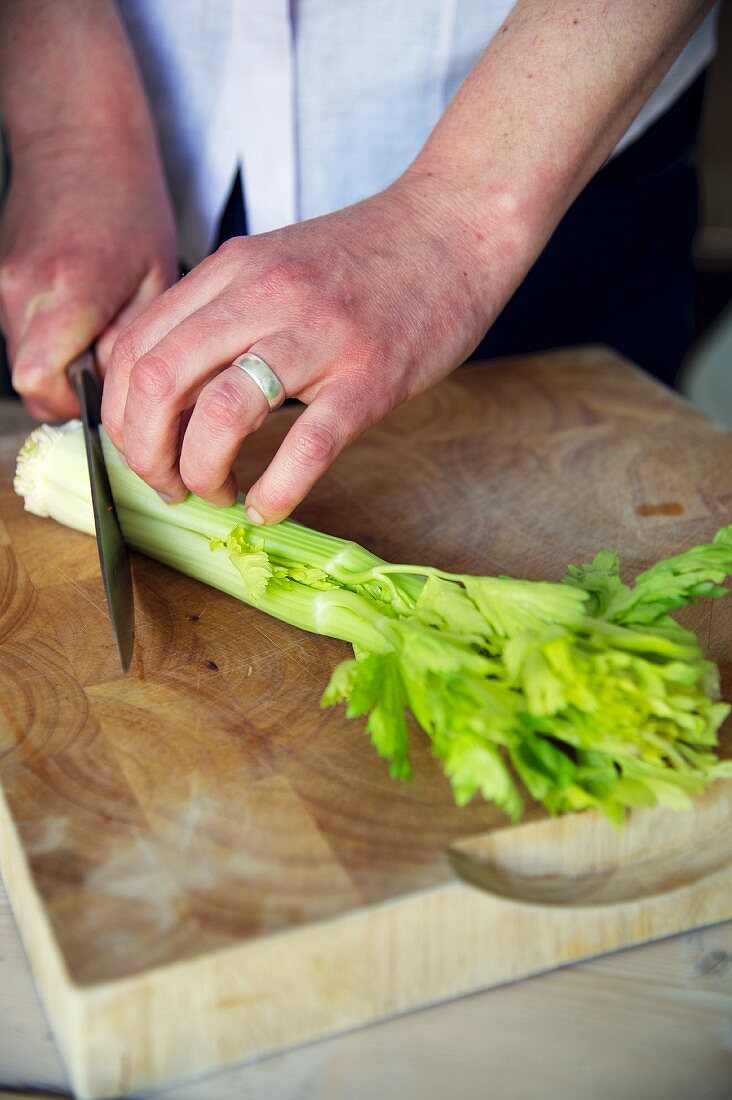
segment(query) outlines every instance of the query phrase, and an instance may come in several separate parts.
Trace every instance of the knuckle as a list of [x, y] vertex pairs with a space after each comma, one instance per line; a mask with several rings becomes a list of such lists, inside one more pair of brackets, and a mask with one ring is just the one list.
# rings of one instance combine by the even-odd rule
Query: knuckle
[[52, 291], [59, 300], [74, 300], [78, 295], [81, 287], [88, 283], [93, 269], [93, 259], [79, 251], [66, 249], [52, 254], [36, 254], [24, 255], [13, 251], [7, 254], [0, 265], [0, 296], [5, 298]]
[[200, 447], [195, 444], [188, 443], [183, 446], [179, 461], [179, 472], [182, 480], [188, 490], [203, 498], [219, 489], [229, 471], [223, 469], [224, 463], [217, 461], [216, 455], [208, 447], [203, 456]]
[[203, 310], [198, 320], [202, 333], [209, 333], [212, 337], [223, 327], [235, 323], [240, 323], [242, 319], [247, 313], [247, 303], [241, 294], [230, 291], [220, 295]]
[[334, 432], [324, 424], [311, 424], [296, 432], [292, 444], [292, 452], [293, 460], [298, 464], [307, 468], [324, 466], [330, 463], [335, 457], [338, 447]]
[[214, 491], [218, 486], [215, 478], [199, 464], [181, 458], [180, 469], [180, 475], [187, 489], [198, 496], [205, 497], [207, 493]]
[[125, 458], [130, 469], [139, 477], [148, 482], [154, 479], [158, 471], [157, 463], [155, 462], [147, 455], [134, 452], [125, 454]]
[[302, 312], [298, 319], [299, 324], [305, 331], [315, 333], [320, 340], [327, 339], [332, 346], [338, 349], [343, 359], [349, 360], [353, 354], [353, 349], [369, 343], [369, 338], [363, 334], [368, 328], [368, 323], [364, 317], [361, 297], [357, 293], [342, 289], [331, 290], [319, 288], [317, 295], [313, 295], [311, 301], [305, 295]]
[[364, 412], [364, 418], [365, 424], [375, 424], [389, 414], [396, 406], [400, 400], [398, 396], [380, 387], [372, 393], [368, 401], [364, 400], [362, 407]]
[[172, 284], [172, 273], [169, 266], [162, 262], [157, 262], [151, 266], [148, 281], [148, 289], [151, 300], [159, 296]]
[[123, 420], [113, 415], [103, 411], [103, 416], [102, 421], [106, 434], [118, 450], [121, 450], [123, 437]]
[[231, 237], [221, 244], [214, 255], [216, 258], [226, 262], [235, 262], [239, 260], [242, 254], [243, 246], [243, 238], [239, 237]]
[[43, 398], [46, 394], [48, 383], [48, 376], [34, 371], [28, 371], [16, 369], [12, 371], [12, 381], [14, 389], [24, 398]]
[[24, 267], [21, 262], [11, 256], [7, 256], [0, 264], [0, 297], [6, 299], [15, 295], [21, 288], [24, 282]]
[[397, 396], [383, 379], [368, 371], [355, 371], [345, 384], [342, 398], [344, 405], [344, 415], [355, 416], [362, 425], [373, 423], [379, 420], [389, 413], [398, 402]]
[[142, 350], [132, 327], [122, 330], [115, 340], [110, 357], [110, 369], [114, 372], [120, 371], [124, 374], [129, 374], [137, 361], [141, 358]]
[[247, 418], [249, 411], [246, 400], [232, 382], [223, 381], [204, 390], [199, 398], [200, 411], [210, 425], [226, 430], [231, 430], [241, 425]]
[[258, 495], [259, 501], [267, 514], [277, 516], [289, 511], [292, 503], [288, 498], [284, 486], [278, 483], [272, 483], [265, 480], [261, 484], [258, 490]]
[[17, 329], [20, 324], [28, 321], [33, 314], [48, 305], [52, 304], [55, 296], [50, 280], [45, 272], [43, 263], [29, 257], [11, 255], [5, 257], [0, 267], [0, 296], [5, 318], [12, 329]]
[[313, 280], [315, 274], [312, 261], [294, 256], [283, 256], [268, 265], [260, 281], [261, 288], [269, 293], [288, 293], [296, 289], [302, 289]]
[[81, 287], [89, 281], [92, 265], [90, 258], [73, 251], [62, 251], [55, 255], [40, 260], [33, 273], [33, 277], [38, 286], [52, 288], [60, 300], [73, 299], [79, 292]]
[[49, 280], [61, 293], [75, 290], [82, 266], [77, 257], [68, 253], [62, 253], [48, 263]]
[[123, 413], [124, 405], [119, 402], [113, 386], [110, 382], [108, 372], [106, 373], [102, 396], [102, 425], [106, 433], [118, 449], [120, 449], [124, 433]]
[[199, 496], [208, 488], [205, 475], [199, 466], [186, 459], [181, 457], [179, 470], [181, 477], [187, 489]]
[[332, 290], [325, 300], [326, 307], [334, 323], [347, 326], [350, 330], [352, 326], [358, 328], [357, 324], [361, 308], [361, 296], [352, 288], [346, 285], [341, 285]]
[[143, 398], [166, 399], [171, 397], [175, 390], [175, 372], [167, 360], [160, 353], [148, 353], [141, 358], [133, 369], [130, 379], [130, 386], [135, 395]]

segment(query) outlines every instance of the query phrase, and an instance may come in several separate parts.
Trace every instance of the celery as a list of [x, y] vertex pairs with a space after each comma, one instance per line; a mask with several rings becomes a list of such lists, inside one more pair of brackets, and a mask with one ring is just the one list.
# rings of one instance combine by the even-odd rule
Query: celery
[[[732, 571], [732, 526], [721, 529], [714, 541], [652, 566], [630, 587], [621, 581], [616, 554], [602, 550], [590, 564], [570, 568], [560, 584], [452, 574], [430, 566], [389, 564], [359, 545], [286, 521], [274, 527], [252, 527], [241, 502], [221, 510], [193, 497], [170, 506], [122, 464], [112, 445], [104, 439], [105, 456], [123, 533], [132, 547], [292, 625], [352, 643], [355, 656], [335, 668], [322, 704], [347, 703], [347, 716], [365, 715], [371, 739], [397, 778], [410, 778], [408, 713], [426, 733], [461, 805], [480, 792], [516, 820], [523, 810], [522, 789], [554, 812], [596, 807], [619, 823], [630, 806], [658, 802], [680, 807], [717, 777], [732, 774], [732, 763], [716, 758], [717, 732], [730, 708], [716, 701], [718, 678], [714, 664], [704, 659], [696, 638], [667, 614], [702, 596], [722, 596], [724, 576]], [[93, 534], [89, 486], [80, 425], [73, 421], [61, 428], [37, 428], [19, 453], [15, 484], [28, 510]]]

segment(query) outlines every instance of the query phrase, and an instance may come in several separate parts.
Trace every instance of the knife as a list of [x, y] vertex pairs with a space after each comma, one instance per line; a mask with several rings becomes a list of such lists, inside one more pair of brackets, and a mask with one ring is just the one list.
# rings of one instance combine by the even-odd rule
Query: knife
[[98, 551], [106, 599], [122, 670], [127, 671], [131, 661], [134, 643], [134, 605], [131, 567], [129, 553], [123, 537], [115, 508], [110, 484], [104, 460], [99, 430], [101, 423], [101, 389], [92, 352], [87, 351], [72, 362], [66, 372], [80, 406], [89, 473]]

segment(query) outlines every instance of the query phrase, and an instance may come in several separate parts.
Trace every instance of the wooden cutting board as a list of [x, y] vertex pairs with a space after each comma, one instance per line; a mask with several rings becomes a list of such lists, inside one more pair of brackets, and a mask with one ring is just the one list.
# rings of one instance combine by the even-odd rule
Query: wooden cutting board
[[[501, 814], [479, 802], [459, 811], [422, 738], [413, 740], [414, 783], [391, 781], [358, 722], [317, 706], [330, 670], [348, 647], [296, 631], [142, 557], [134, 558], [138, 641], [133, 669], [121, 676], [108, 624], [93, 540], [24, 513], [10, 482], [21, 433], [0, 436], [0, 857], [11, 900], [49, 1014], [79, 1097], [112, 1096], [155, 1085], [575, 960], [732, 916], [732, 869], [716, 838], [730, 835], [731, 790], [719, 785], [692, 815], [639, 815], [621, 837], [591, 814], [550, 822], [536, 811], [510, 830]], [[605, 545], [620, 549], [628, 577], [656, 558], [704, 540], [732, 517], [732, 437], [605, 349], [592, 348], [469, 367], [393, 414], [344, 454], [297, 514], [302, 522], [363, 543], [385, 558], [439, 564], [449, 569], [550, 579]], [[721, 666], [727, 698], [732, 695], [732, 600], [699, 606], [685, 617]], [[273, 415], [246, 448], [238, 468], [245, 488], [259, 472], [296, 412], [289, 407]], [[526, 881], [560, 888], [537, 905], [520, 900]], [[502, 861], [504, 890], [485, 871], [494, 857]]]

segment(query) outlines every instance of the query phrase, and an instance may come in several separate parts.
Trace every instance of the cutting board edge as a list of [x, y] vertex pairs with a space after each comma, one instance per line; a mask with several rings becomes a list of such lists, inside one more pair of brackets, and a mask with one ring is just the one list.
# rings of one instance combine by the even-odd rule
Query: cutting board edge
[[[201, 955], [188, 966], [175, 964], [179, 982], [165, 969], [95, 989], [68, 989], [79, 1019], [79, 1031], [70, 1044], [79, 1055], [66, 1063], [80, 1100], [103, 1100], [138, 1089], [153, 1088], [269, 1055], [472, 993], [527, 978], [568, 964], [732, 918], [732, 901], [720, 901], [725, 892], [732, 899], [732, 873], [727, 871], [684, 893], [707, 896], [674, 915], [674, 900], [638, 915], [644, 927], [634, 932], [627, 906], [605, 911], [605, 922], [593, 910], [550, 910], [507, 903], [455, 882], [370, 911], [341, 918], [341, 925], [349, 924], [354, 951], [365, 937], [380, 946], [365, 954], [368, 970], [378, 969], [384, 956], [393, 958], [395, 941], [402, 941], [402, 960], [410, 950], [421, 960], [436, 960], [442, 948], [460, 939], [460, 929], [472, 922], [478, 941], [493, 940], [498, 927], [524, 915], [534, 924], [536, 943], [540, 926], [545, 936], [548, 915], [556, 917], [556, 953], [552, 959], [535, 957], [511, 966], [520, 953], [503, 950], [485, 952], [462, 941], [466, 965], [461, 975], [454, 963], [438, 963], [436, 974], [407, 961], [413, 981], [395, 982], [387, 975], [365, 994], [360, 977], [343, 990], [343, 974], [348, 970], [347, 947], [339, 943], [340, 956], [328, 958], [327, 972], [319, 966], [333, 942], [327, 922], [288, 934], [289, 960], [281, 958], [279, 935], [267, 938], [266, 946], [272, 968], [262, 959], [263, 941], [228, 949], [215, 958]], [[116, 1021], [127, 1016], [131, 1023], [144, 1009], [159, 1019], [167, 1001], [169, 1019], [186, 1004], [186, 1027], [176, 1035], [171, 1029], [154, 1038], [152, 1028], [143, 1029], [152, 1040], [148, 1049], [129, 1050]], [[289, 979], [261, 1012], [273, 968], [289, 963], [306, 977], [309, 970], [320, 969], [321, 981], [334, 980], [339, 993], [320, 988], [316, 1003], [308, 1005], [293, 995], [293, 989], [308, 989], [304, 981]], [[432, 926], [431, 913], [445, 909], [441, 935], [415, 936], [414, 917], [426, 930]], [[190, 1009], [202, 987], [218, 999], [217, 1011], [210, 1013], [210, 1000], [200, 999], [197, 1014]], [[261, 992], [250, 986], [243, 998], [237, 984], [257, 971]], [[626, 935], [617, 936], [617, 927], [625, 928]], [[655, 910], [666, 910], [665, 920]], [[367, 927], [375, 921], [382, 929]]]
[[[73, 982], [35, 887], [14, 827], [0, 834], [0, 864], [14, 912], [24, 911], [24, 941], [43, 1003], [62, 1052], [76, 1095], [84, 1100], [101, 1100], [137, 1089], [149, 1088], [275, 1053], [464, 995], [542, 973], [560, 966], [732, 918], [732, 872], [728, 869], [672, 893], [635, 903], [598, 909], [553, 909], [504, 901], [457, 880], [281, 934], [277, 933], [141, 973], [88, 986]], [[183, 1026], [159, 1029], [160, 1018], [174, 1021], [182, 1003], [187, 1006]], [[134, 1026], [141, 1012], [157, 1019], [159, 1028]], [[554, 943], [553, 955], [543, 957], [539, 944]], [[129, 1038], [137, 1029], [146, 1039], [130, 1047]], [[1, 793], [0, 814], [10, 818]], [[333, 924], [339, 924], [340, 937], [332, 936]]]
[[[82, 1006], [74, 994], [74, 986], [46, 910], [35, 887], [26, 854], [18, 836], [16, 824], [9, 810], [3, 789], [0, 784], [0, 870], [17, 927], [29, 960], [40, 999], [65, 1063], [69, 1072], [83, 1057], [83, 1051], [75, 1047], [75, 1038], [82, 1033], [78, 1022]], [[25, 915], [22, 921], [17, 916], [21, 912]]]

